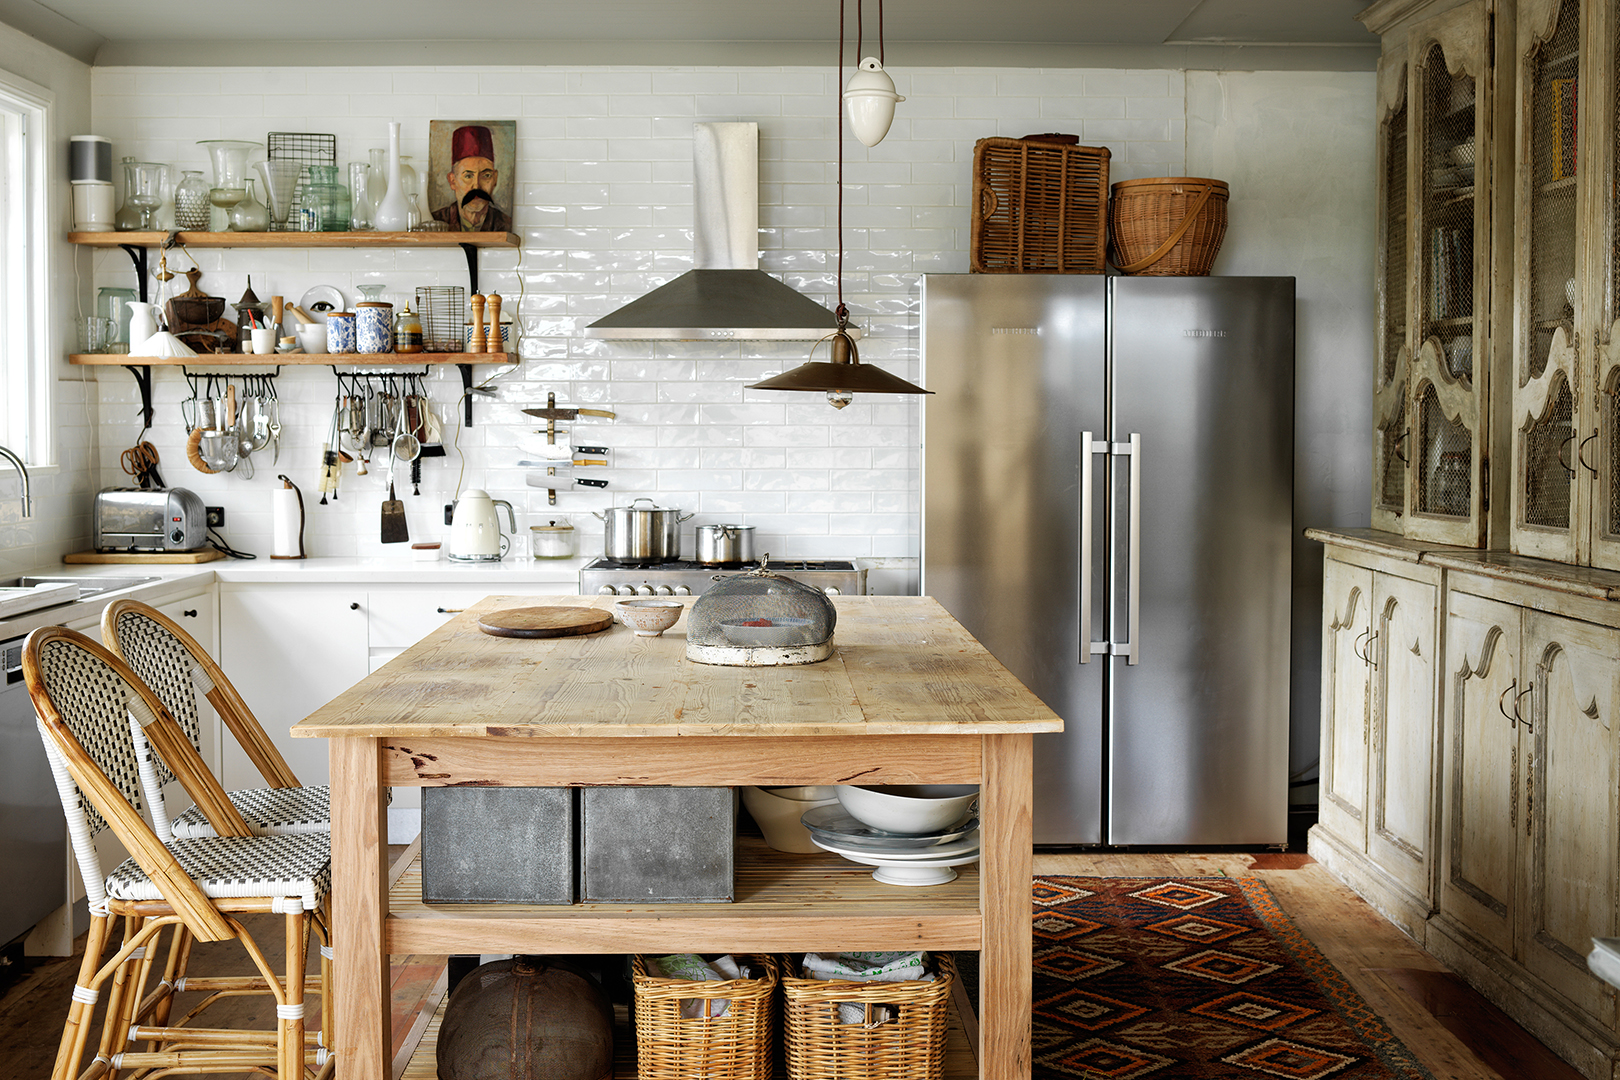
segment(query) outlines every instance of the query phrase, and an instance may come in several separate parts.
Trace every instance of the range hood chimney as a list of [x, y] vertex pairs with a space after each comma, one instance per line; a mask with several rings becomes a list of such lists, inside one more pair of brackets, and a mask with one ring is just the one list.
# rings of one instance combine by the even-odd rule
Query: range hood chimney
[[629, 340], [821, 340], [839, 328], [835, 314], [758, 269], [758, 124], [752, 122], [694, 123], [694, 195], [695, 268], [582, 329], [584, 337]]

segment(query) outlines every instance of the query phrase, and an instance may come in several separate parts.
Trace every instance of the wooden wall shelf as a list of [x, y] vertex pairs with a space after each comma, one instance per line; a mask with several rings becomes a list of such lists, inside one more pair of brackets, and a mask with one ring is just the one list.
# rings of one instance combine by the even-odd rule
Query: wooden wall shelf
[[482, 353], [422, 352], [413, 354], [395, 353], [375, 354], [371, 353], [325, 354], [293, 353], [271, 355], [218, 353], [179, 357], [137, 356], [122, 354], [73, 354], [68, 357], [70, 364], [96, 366], [191, 366], [359, 366], [366, 365], [389, 366], [424, 364], [507, 364], [514, 360], [508, 352]]
[[[316, 232], [183, 232], [174, 234], [181, 245], [202, 248], [368, 248], [391, 247], [452, 248], [463, 245], [497, 248], [517, 248], [520, 242], [518, 235], [510, 232], [390, 232], [368, 231]], [[120, 247], [127, 246], [154, 247], [162, 245], [170, 234], [160, 231], [69, 232], [69, 243], [95, 247]]]

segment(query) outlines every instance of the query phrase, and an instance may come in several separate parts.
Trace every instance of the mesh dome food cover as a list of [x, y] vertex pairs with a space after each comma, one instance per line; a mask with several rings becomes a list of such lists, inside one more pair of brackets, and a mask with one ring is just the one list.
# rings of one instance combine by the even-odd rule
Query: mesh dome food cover
[[759, 569], [725, 578], [701, 594], [688, 614], [686, 658], [700, 663], [737, 666], [766, 666], [815, 663], [831, 656], [836, 612], [830, 599], [820, 588], [769, 572], [763, 561]]

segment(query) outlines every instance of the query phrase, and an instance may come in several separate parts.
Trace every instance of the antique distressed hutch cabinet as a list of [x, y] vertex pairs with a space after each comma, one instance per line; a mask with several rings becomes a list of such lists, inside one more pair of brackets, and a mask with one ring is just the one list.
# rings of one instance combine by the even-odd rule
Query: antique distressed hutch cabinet
[[1310, 846], [1321, 861], [1590, 1078], [1620, 1079], [1620, 1017], [1615, 990], [1587, 970], [1593, 938], [1620, 936], [1620, 449], [1620, 0], [1382, 0], [1359, 16], [1384, 42], [1378, 82], [1378, 246], [1372, 530], [1312, 530], [1325, 545], [1321, 813]]

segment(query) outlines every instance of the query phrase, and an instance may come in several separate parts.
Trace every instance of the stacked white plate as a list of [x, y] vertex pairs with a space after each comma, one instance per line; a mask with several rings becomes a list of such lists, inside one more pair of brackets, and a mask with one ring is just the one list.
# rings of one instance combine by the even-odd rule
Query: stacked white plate
[[954, 867], [978, 861], [980, 854], [980, 836], [976, 817], [970, 817], [945, 830], [926, 834], [895, 834], [872, 828], [852, 816], [839, 803], [814, 808], [802, 816], [801, 821], [817, 846], [854, 862], [874, 867], [873, 878], [888, 885], [923, 886], [947, 883], [957, 877]]

